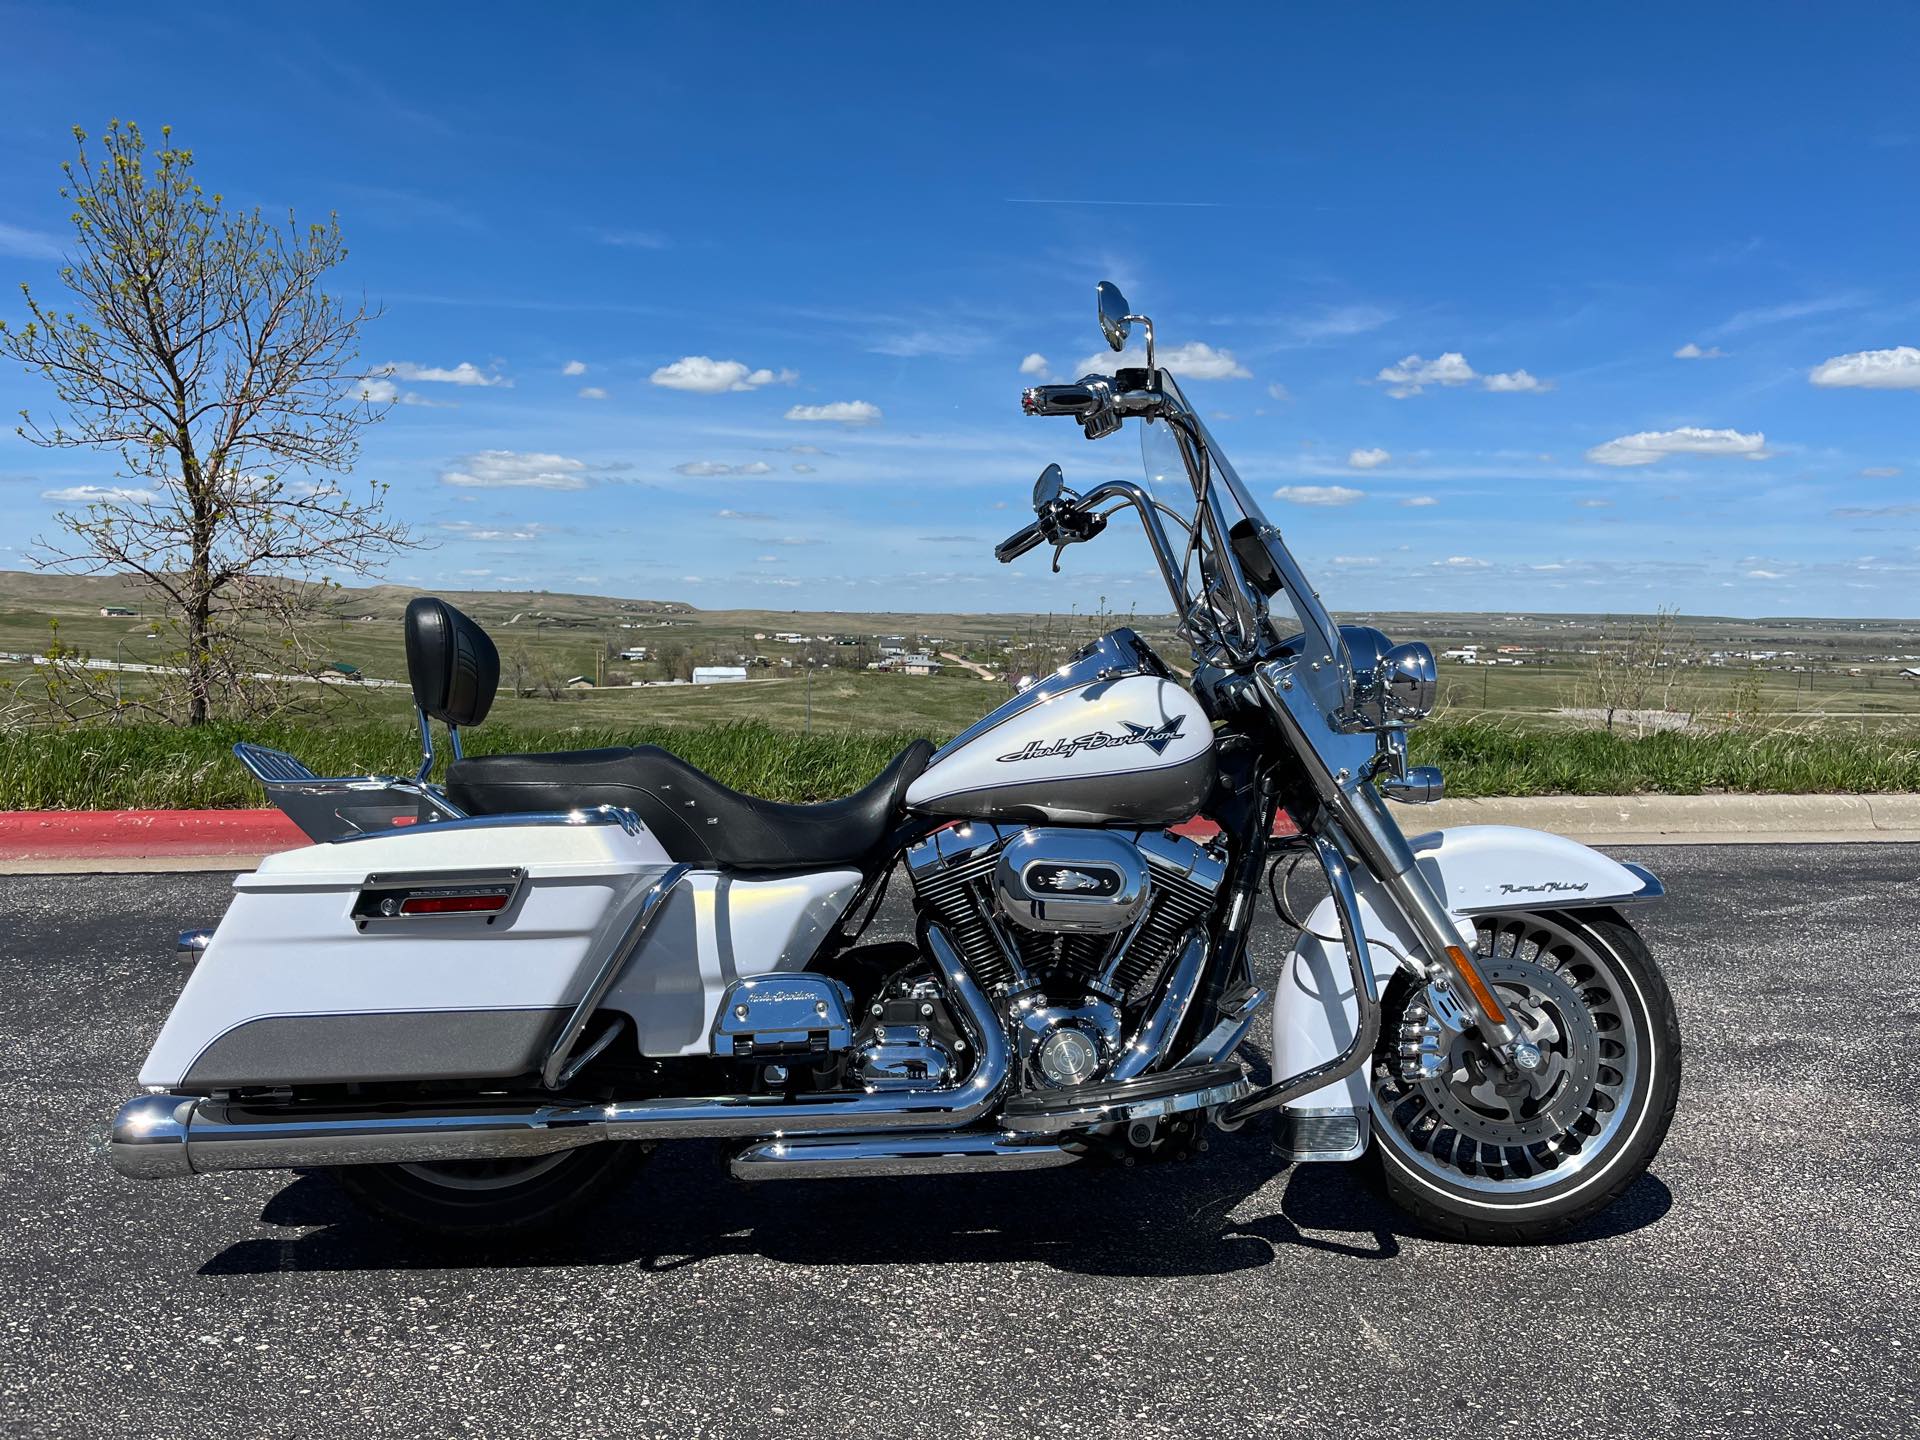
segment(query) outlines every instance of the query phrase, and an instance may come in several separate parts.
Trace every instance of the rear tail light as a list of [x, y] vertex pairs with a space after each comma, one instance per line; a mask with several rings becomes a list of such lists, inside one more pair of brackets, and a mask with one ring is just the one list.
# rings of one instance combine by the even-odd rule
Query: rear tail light
[[370, 922], [430, 917], [482, 916], [489, 924], [510, 909], [524, 880], [524, 871], [514, 870], [370, 875], [356, 898], [352, 913], [357, 925], [364, 930]]

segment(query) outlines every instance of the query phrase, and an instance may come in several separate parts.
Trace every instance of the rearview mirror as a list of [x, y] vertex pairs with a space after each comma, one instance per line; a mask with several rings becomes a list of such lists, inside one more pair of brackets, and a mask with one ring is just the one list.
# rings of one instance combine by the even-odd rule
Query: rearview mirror
[[1065, 490], [1063, 471], [1057, 463], [1050, 463], [1041, 473], [1034, 485], [1032, 493], [1033, 508], [1036, 514], [1042, 513], [1061, 498]]
[[1131, 330], [1127, 318], [1131, 312], [1125, 297], [1111, 282], [1103, 281], [1096, 286], [1098, 319], [1102, 331], [1112, 350], [1121, 351], [1126, 343]]

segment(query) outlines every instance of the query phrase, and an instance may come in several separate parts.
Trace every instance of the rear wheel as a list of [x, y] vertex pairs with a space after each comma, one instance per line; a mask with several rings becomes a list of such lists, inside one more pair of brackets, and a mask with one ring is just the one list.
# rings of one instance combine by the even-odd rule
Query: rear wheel
[[372, 1214], [442, 1235], [479, 1238], [537, 1233], [582, 1213], [631, 1178], [646, 1157], [648, 1147], [635, 1142], [604, 1142], [546, 1155], [508, 1159], [337, 1167], [332, 1173], [347, 1194]]
[[1388, 992], [1372, 1082], [1373, 1162], [1391, 1200], [1426, 1225], [1455, 1238], [1488, 1243], [1531, 1243], [1551, 1237], [1607, 1208], [1644, 1173], [1666, 1134], [1680, 1091], [1680, 1035], [1670, 992], [1644, 943], [1631, 927], [1611, 913], [1508, 913], [1478, 918], [1477, 965], [1522, 1030], [1543, 1052], [1546, 1063], [1534, 1074], [1502, 1070], [1473, 1033], [1450, 1029], [1422, 986], [1403, 974]]

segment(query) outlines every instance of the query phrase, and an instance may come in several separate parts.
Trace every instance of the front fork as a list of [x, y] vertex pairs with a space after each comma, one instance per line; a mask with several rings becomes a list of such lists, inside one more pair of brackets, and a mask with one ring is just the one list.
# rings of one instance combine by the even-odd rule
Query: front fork
[[[1417, 865], [1412, 849], [1372, 783], [1363, 780], [1340, 788], [1339, 799], [1329, 806], [1333, 842], [1348, 839], [1358, 858], [1379, 881], [1413, 931], [1422, 940], [1426, 958], [1406, 957], [1423, 981], [1444, 987], [1505, 1066], [1531, 1072], [1543, 1063], [1542, 1051], [1517, 1028], [1479, 971], [1444, 900]], [[1358, 937], [1364, 953], [1364, 937]]]

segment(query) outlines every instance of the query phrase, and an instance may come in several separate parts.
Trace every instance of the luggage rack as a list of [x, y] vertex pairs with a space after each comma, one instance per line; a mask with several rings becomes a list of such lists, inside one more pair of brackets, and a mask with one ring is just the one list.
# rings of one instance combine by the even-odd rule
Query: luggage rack
[[292, 754], [243, 741], [233, 746], [233, 753], [266, 789], [269, 799], [315, 843], [327, 843], [387, 831], [400, 826], [466, 818], [464, 813], [423, 780], [386, 776], [321, 777]]

